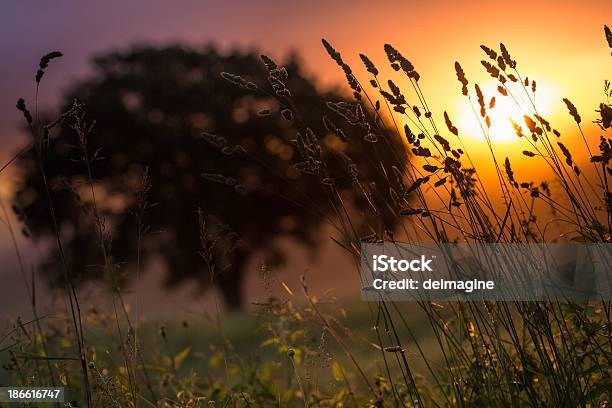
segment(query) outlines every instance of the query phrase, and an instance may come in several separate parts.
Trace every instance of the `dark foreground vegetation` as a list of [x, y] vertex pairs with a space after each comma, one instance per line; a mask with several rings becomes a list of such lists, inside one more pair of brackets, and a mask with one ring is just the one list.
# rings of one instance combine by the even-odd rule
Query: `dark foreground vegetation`
[[[35, 221], [34, 234], [46, 233], [55, 238], [55, 267], [65, 290], [66, 303], [50, 316], [36, 306], [33, 281], [25, 267], [22, 271], [31, 291], [34, 320], [15, 319], [13, 329], [0, 339], [7, 384], [64, 385], [72, 406], [247, 407], [283, 406], [502, 407], [603, 407], [609, 404], [612, 387], [612, 332], [609, 300], [579, 304], [568, 302], [399, 303], [383, 302], [344, 307], [335, 298], [309, 292], [307, 280], [293, 289], [275, 279], [272, 266], [262, 262], [259, 272], [267, 286], [281, 286], [285, 294], [257, 302], [249, 324], [211, 309], [205, 331], [178, 321], [167, 326], [144, 324], [128, 309], [121, 292], [123, 273], [139, 277], [146, 251], [145, 240], [156, 218], [170, 226], [177, 217], [188, 216], [180, 225], [199, 237], [190, 254], [176, 254], [188, 269], [197, 263], [210, 283], [222, 282], [245, 232], [247, 243], [260, 236], [259, 223], [275, 222], [274, 211], [282, 211], [290, 200], [298, 234], [319, 224], [318, 217], [336, 227], [338, 248], [359, 259], [359, 243], [383, 240], [533, 243], [564, 239], [579, 242], [609, 243], [612, 223], [611, 158], [612, 92], [608, 81], [594, 115], [602, 134], [582, 134], [582, 114], [568, 98], [564, 100], [585, 145], [570, 145], [555, 126], [537, 112], [537, 81], [527, 78], [503, 43], [497, 50], [483, 45], [483, 67], [498, 83], [497, 95], [486, 95], [455, 62], [459, 88], [479, 120], [497, 172], [493, 177], [482, 177], [450, 115], [431, 112], [417, 68], [391, 45], [384, 48], [396, 76], [384, 82], [375, 64], [362, 54], [368, 78], [361, 80], [327, 41], [322, 42], [333, 61], [343, 70], [353, 94], [351, 100], [325, 95], [326, 112], [300, 108], [300, 93], [291, 88], [296, 72], [261, 56], [266, 80], [255, 80], [253, 62], [217, 73], [233, 98], [243, 95], [257, 107], [258, 116], [249, 117], [249, 130], [257, 126], [277, 134], [275, 139], [247, 141], [225, 135], [222, 127], [196, 135], [179, 120], [176, 129], [155, 133], [136, 113], [157, 96], [165, 105], [157, 116], [197, 114], [198, 103], [182, 106], [181, 97], [205, 102], [218, 96], [214, 90], [189, 96], [163, 87], [146, 94], [104, 94], [104, 81], [89, 103], [71, 102], [57, 119], [44, 121], [33, 106], [20, 100], [17, 105], [31, 129], [34, 140], [19, 159], [29, 179], [17, 195], [17, 210], [26, 222]], [[489, 112], [495, 109], [496, 98], [509, 98], [527, 111], [522, 124], [514, 123], [516, 136], [524, 146], [523, 157], [506, 157], [491, 140]], [[77, 281], [91, 263], [108, 287], [109, 310], [94, 308], [78, 295]], [[554, 175], [556, 188], [513, 171], [512, 163], [520, 160], [537, 161]], [[188, 168], [194, 178], [192, 208], [172, 208], [171, 197]], [[108, 195], [126, 182], [120, 215], [108, 213]], [[225, 104], [216, 118], [242, 136], [247, 130], [222, 119], [239, 108]], [[580, 168], [571, 153], [587, 148], [592, 169]], [[37, 88], [51, 60], [62, 54], [52, 53], [42, 58], [36, 81]], [[120, 123], [104, 123], [105, 114], [119, 108], [126, 119]], [[107, 59], [108, 81], [126, 56]], [[502, 196], [503, 212], [496, 210], [498, 198], [489, 196], [494, 180]], [[185, 155], [168, 169], [164, 160], [173, 160], [179, 145]], [[560, 226], [564, 235], [548, 236], [550, 222]], [[262, 235], [262, 246], [270, 244], [276, 225]], [[273, 173], [255, 184], [247, 168], [258, 174]], [[245, 218], [251, 208], [266, 214], [262, 219]], [[554, 213], [554, 220], [534, 211], [543, 207]], [[160, 143], [148, 157], [145, 143]], [[612, 48], [612, 32], [605, 26], [606, 43]], [[96, 260], [75, 259], [75, 254], [87, 254]], [[183, 159], [196, 164], [178, 170]], [[105, 185], [104, 178], [127, 177]], [[163, 210], [154, 217], [155, 203]], [[27, 202], [28, 188], [36, 192]], [[100, 103], [93, 114], [87, 108]], [[25, 209], [36, 207], [35, 217]], [[408, 86], [400, 89], [397, 77]], [[143, 160], [133, 168], [130, 160]]]

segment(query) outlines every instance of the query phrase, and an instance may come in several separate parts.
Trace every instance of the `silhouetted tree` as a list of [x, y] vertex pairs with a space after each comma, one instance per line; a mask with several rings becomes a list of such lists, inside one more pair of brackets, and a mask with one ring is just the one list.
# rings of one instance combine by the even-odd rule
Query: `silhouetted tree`
[[[113, 52], [94, 59], [94, 75], [70, 87], [64, 98], [63, 111], [69, 110], [77, 99], [84, 107], [86, 121], [96, 121], [86, 140], [92, 160], [92, 172], [99, 209], [104, 218], [104, 228], [111, 238], [110, 252], [119, 272], [116, 282], [120, 285], [133, 271], [139, 234], [137, 210], [141, 181], [146, 168], [151, 184], [146, 196], [150, 205], [144, 218], [150, 227], [142, 237], [142, 260], [165, 262], [167, 269], [167, 283], [171, 285], [194, 277], [206, 288], [210, 283], [197, 224], [205, 224], [202, 234], [206, 240], [210, 231], [234, 231], [224, 235], [240, 237], [240, 245], [232, 249], [225, 264], [217, 268], [216, 283], [230, 308], [241, 306], [240, 286], [247, 262], [254, 253], [262, 253], [271, 264], [283, 262], [284, 257], [276, 244], [280, 236], [291, 237], [311, 248], [316, 247], [318, 229], [326, 217], [331, 217], [330, 190], [321, 180], [326, 176], [358, 207], [367, 205], [360, 193], [356, 193], [345, 156], [334, 156], [333, 152], [344, 151], [352, 160], [365, 188], [375, 190], [371, 182], [380, 182], [391, 173], [391, 165], [401, 165], [406, 159], [397, 135], [375, 145], [364, 140], [364, 130], [358, 126], [344, 129], [348, 143], [326, 130], [321, 117], [336, 115], [324, 106], [326, 101], [342, 101], [344, 97], [337, 93], [322, 93], [302, 73], [295, 58], [285, 65], [286, 84], [296, 105], [288, 112], [271, 93], [248, 92], [221, 78], [221, 72], [247, 73], [245, 79], [266, 88], [268, 72], [257, 55], [239, 52], [223, 55], [211, 47], [200, 51], [176, 46], [163, 48], [135, 48], [125, 52]], [[44, 154], [44, 163], [70, 265], [70, 275], [75, 282], [103, 276], [102, 255], [94, 233], [94, 222], [88, 211], [87, 172], [80, 153], [73, 120], [67, 119], [50, 139]], [[35, 163], [35, 150], [20, 158], [18, 165], [23, 178], [14, 197], [17, 211], [21, 214], [29, 232], [36, 238], [49, 237], [53, 232], [48, 205]], [[299, 138], [298, 131], [304, 137], [317, 137], [330, 164], [326, 175], [305, 174], [296, 168], [299, 147], [289, 141]], [[382, 214], [375, 228], [394, 229], [395, 217], [380, 200], [388, 199], [388, 190], [370, 194]], [[42, 267], [57, 285], [63, 283], [56, 252], [50, 254]], [[360, 232], [369, 233], [362, 219], [353, 220]], [[225, 139], [202, 138], [202, 132], [214, 133]], [[215, 218], [198, 217], [198, 207]], [[314, 134], [304, 136], [304, 125], [308, 125]], [[358, 113], [362, 112], [354, 105], [345, 105]]]

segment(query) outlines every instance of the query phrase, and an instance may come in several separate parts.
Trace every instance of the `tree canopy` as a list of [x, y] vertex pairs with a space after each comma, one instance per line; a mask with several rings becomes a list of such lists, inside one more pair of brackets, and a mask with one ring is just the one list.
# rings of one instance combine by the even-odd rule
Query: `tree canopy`
[[[76, 99], [85, 113], [80, 119], [95, 124], [86, 135], [94, 189], [106, 231], [119, 285], [131, 278], [140, 246], [142, 262], [164, 262], [168, 285], [195, 278], [204, 288], [211, 284], [202, 250], [201, 224], [226, 240], [225, 265], [219, 266], [214, 281], [230, 307], [241, 306], [240, 286], [247, 262], [254, 253], [264, 254], [270, 264], [280, 264], [286, 256], [277, 247], [279, 237], [291, 237], [313, 250], [319, 238], [317, 231], [324, 221], [333, 216], [328, 190], [320, 175], [313, 175], [296, 165], [299, 151], [294, 141], [305, 124], [324, 148], [334, 185], [358, 208], [367, 204], [355, 188], [353, 176], [347, 168], [354, 169], [370, 190], [381, 177], [390, 177], [392, 165], [401, 165], [407, 158], [396, 134], [381, 144], [364, 141], [363, 128], [347, 125], [337, 132], [330, 132], [335, 113], [326, 108], [327, 101], [348, 103], [346, 95], [336, 92], [322, 92], [303, 73], [297, 58], [284, 65], [285, 83], [296, 105], [287, 110], [270, 92], [248, 92], [221, 77], [221, 72], [242, 73], [247, 80], [264, 88], [267, 83], [268, 71], [257, 54], [236, 52], [224, 55], [212, 47], [200, 50], [175, 45], [162, 48], [142, 47], [104, 54], [94, 59], [94, 74], [70, 87], [63, 97], [62, 111], [70, 110]], [[44, 165], [74, 282], [104, 277], [101, 255], [93, 233], [95, 222], [86, 209], [91, 205], [87, 168], [78, 149], [79, 141], [71, 120], [66, 120], [51, 137], [44, 153]], [[46, 196], [36, 165], [36, 153], [33, 149], [18, 160], [21, 179], [14, 197], [15, 207], [30, 234], [38, 239], [53, 235]], [[62, 284], [57, 252], [52, 251], [42, 267], [54, 283]], [[378, 205], [386, 229], [393, 230], [396, 217], [383, 204]], [[370, 195], [373, 201], [388, 198], [388, 190]], [[357, 220], [355, 226], [367, 234], [367, 220]], [[142, 195], [146, 193], [146, 212], [141, 219], [137, 209], [143, 210]], [[143, 193], [143, 174], [148, 186]], [[298, 111], [301, 125], [295, 123]]]

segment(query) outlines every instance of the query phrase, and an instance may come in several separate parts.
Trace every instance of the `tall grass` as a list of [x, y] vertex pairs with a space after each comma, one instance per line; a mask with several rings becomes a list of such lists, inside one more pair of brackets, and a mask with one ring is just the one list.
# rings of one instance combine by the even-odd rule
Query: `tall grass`
[[[75, 286], [67, 279], [68, 320], [72, 328], [36, 317], [35, 322], [16, 321], [13, 331], [1, 340], [12, 338], [14, 344], [4, 347], [13, 357], [6, 367], [15, 373], [13, 380], [25, 384], [48, 384], [55, 380], [71, 388], [75, 400], [90, 406], [329, 406], [462, 407], [523, 406], [542, 407], [608, 406], [612, 390], [612, 330], [609, 299], [587, 303], [559, 302], [401, 303], [383, 301], [366, 305], [373, 331], [360, 332], [343, 323], [352, 316], [332, 298], [311, 293], [304, 278], [301, 289], [274, 282], [265, 264], [261, 268], [264, 280], [285, 290], [286, 299], [272, 298], [255, 306], [266, 315], [262, 345], [264, 356], [243, 357], [229, 338], [217, 311], [214, 324], [216, 340], [202, 356], [171, 343], [169, 328], [160, 327], [157, 336], [136, 334], [138, 321], [133, 325], [119, 291], [113, 284], [113, 265], [105, 222], [98, 212], [90, 173], [91, 198], [86, 210], [97, 227], [97, 238], [108, 272], [113, 309], [109, 317], [90, 312], [84, 318]], [[413, 156], [406, 167], [399, 159], [389, 174], [381, 162], [377, 163], [387, 183], [375, 185], [360, 175], [358, 165], [340, 149], [329, 151], [299, 114], [286, 83], [288, 73], [267, 56], [261, 56], [269, 75], [267, 84], [256, 84], [235, 73], [221, 73], [223, 78], [250, 92], [263, 92], [279, 101], [283, 117], [293, 121], [300, 133], [291, 143], [297, 154], [293, 165], [307, 177], [317, 178], [328, 194], [337, 245], [359, 262], [361, 243], [400, 239], [409, 242], [535, 243], [556, 240], [611, 243], [612, 201], [608, 180], [611, 176], [612, 140], [603, 136], [593, 143], [595, 135], [585, 134], [580, 113], [569, 99], [564, 100], [593, 168], [583, 170], [574, 159], [575, 148], [538, 110], [536, 81], [523, 74], [504, 43], [497, 50], [483, 45], [482, 67], [498, 83], [497, 94], [487, 101], [478, 83], [473, 85], [459, 62], [455, 63], [458, 87], [478, 122], [494, 169], [494, 176], [481, 174], [470, 156], [468, 144], [448, 113], [434, 114], [416, 67], [390, 44], [384, 46], [389, 65], [408, 87], [397, 86], [397, 79], [383, 79], [375, 63], [361, 54], [368, 79], [362, 81], [330, 43], [323, 39], [323, 46], [345, 75], [355, 102], [326, 101], [334, 117], [322, 119], [329, 133], [350, 144], [341, 127], [357, 127], [371, 144], [373, 161], [380, 145], [399, 137]], [[506, 157], [495, 144], [489, 115], [499, 98], [508, 98], [525, 113], [523, 123], [512, 123], [517, 137], [524, 146], [523, 157]], [[91, 131], [78, 104], [52, 125], [41, 125], [20, 100], [18, 106], [37, 135], [40, 175], [45, 180], [44, 155], [45, 139], [53, 126], [63, 120], [73, 124], [83, 165], [89, 170], [95, 158], [88, 153], [87, 133]], [[200, 215], [201, 254], [214, 281], [220, 252], [216, 246], [229, 234]], [[547, 183], [524, 179], [511, 166], [518, 160], [536, 161], [550, 171], [559, 190], [553, 192]], [[95, 350], [102, 345], [86, 337], [85, 322], [91, 323], [90, 331], [112, 326], [115, 344], [102, 355]], [[597, 111], [601, 133], [609, 132], [612, 120], [611, 89], [606, 81], [604, 99]], [[377, 220], [384, 209], [377, 206], [389, 191], [385, 207], [404, 220], [397, 231], [386, 231]], [[337, 185], [339, 178], [351, 180], [354, 191], [369, 204], [359, 212]], [[140, 234], [145, 232], [147, 178], [140, 193], [136, 214]], [[49, 205], [61, 255], [61, 236], [49, 194]], [[551, 221], [563, 227], [563, 233], [552, 237], [546, 230]], [[224, 183], [231, 175], [205, 174], [205, 180]], [[554, 212], [554, 221], [535, 210], [540, 205]], [[427, 329], [415, 328], [414, 313], [422, 316]], [[341, 164], [342, 173], [332, 173], [332, 162]], [[41, 61], [42, 74], [51, 58], [51, 53]], [[612, 33], [605, 27], [606, 40], [612, 49]], [[359, 228], [353, 221], [356, 216], [367, 221]], [[46, 371], [37, 366], [41, 359], [47, 363]], [[499, 189], [502, 201], [489, 193]]]

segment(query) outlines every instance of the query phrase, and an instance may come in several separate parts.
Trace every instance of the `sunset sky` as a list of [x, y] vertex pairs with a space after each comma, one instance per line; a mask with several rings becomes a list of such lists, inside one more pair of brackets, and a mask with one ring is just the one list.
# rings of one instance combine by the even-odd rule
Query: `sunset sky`
[[[421, 84], [437, 117], [447, 110], [467, 136], [476, 130], [470, 110], [461, 97], [453, 68], [455, 59], [461, 62], [472, 84], [479, 81], [486, 93], [493, 96], [495, 88], [478, 62], [484, 57], [478, 46], [484, 43], [496, 48], [501, 40], [508, 46], [522, 73], [537, 80], [542, 113], [558, 120], [557, 126], [562, 129], [572, 124], [565, 113], [561, 97], [569, 96], [589, 123], [600, 98], [603, 81], [611, 71], [612, 63], [603, 35], [602, 27], [612, 15], [612, 1], [585, 1], [513, 2], [445, 1], [421, 2], [286, 2], [186, 1], [178, 3], [163, 1], [113, 1], [89, 3], [65, 1], [33, 2], [3, 2], [0, 18], [0, 51], [4, 57], [0, 69], [0, 142], [2, 146], [0, 157], [5, 158], [24, 140], [19, 135], [20, 118], [13, 106], [20, 95], [31, 101], [33, 94], [33, 75], [39, 56], [51, 50], [60, 49], [66, 56], [54, 63], [45, 80], [41, 98], [43, 106], [52, 107], [63, 89], [73, 80], [87, 74], [91, 56], [112, 49], [122, 48], [134, 43], [169, 43], [179, 41], [197, 46], [212, 42], [226, 49], [237, 47], [261, 50], [279, 58], [294, 50], [301, 55], [309, 71], [323, 86], [344, 85], [339, 69], [329, 60], [319, 41], [324, 36], [338, 49], [364, 80], [368, 78], [359, 61], [358, 52], [366, 53], [382, 68], [387, 66], [382, 44], [390, 42], [412, 61], [422, 76]], [[509, 138], [505, 134], [497, 137], [501, 142]], [[475, 135], [472, 139], [476, 144], [483, 139]], [[506, 147], [519, 149], [515, 142]], [[3, 175], [2, 186], [10, 181]], [[508, 130], [505, 119], [501, 129]]]
[[[444, 110], [448, 111], [473, 151], [481, 155], [487, 155], [481, 136], [477, 136], [472, 113], [461, 94], [453, 66], [455, 61], [460, 61], [470, 81], [470, 91], [475, 81], [480, 83], [488, 100], [498, 86], [490, 81], [479, 61], [486, 58], [478, 45], [485, 44], [497, 49], [501, 40], [507, 45], [521, 72], [538, 82], [538, 102], [541, 113], [552, 121], [571, 140], [576, 137], [575, 127], [562, 102], [562, 97], [569, 97], [580, 110], [588, 134], [594, 131], [595, 109], [603, 98], [603, 80], [612, 77], [612, 59], [603, 34], [603, 24], [612, 24], [612, 0], [494, 2], [490, 1], [355, 1], [351, 2], [275, 1], [119, 1], [85, 2], [52, 0], [43, 2], [3, 1], [0, 7], [0, 143], [0, 159], [4, 162], [25, 140], [20, 130], [21, 118], [15, 107], [16, 98], [23, 96], [28, 102], [34, 98], [34, 73], [40, 56], [51, 50], [61, 50], [66, 56], [52, 63], [41, 90], [41, 105], [52, 110], [62, 92], [73, 80], [87, 76], [90, 58], [96, 54], [138, 43], [164, 44], [178, 42], [201, 46], [212, 42], [227, 50], [237, 47], [262, 51], [280, 59], [295, 50], [322, 87], [345, 86], [340, 70], [328, 57], [319, 40], [325, 36], [365, 82], [370, 78], [361, 65], [358, 53], [364, 52], [382, 69], [384, 78], [388, 74], [402, 86], [401, 76], [390, 71], [382, 45], [390, 42], [413, 63], [421, 75], [421, 84], [436, 118], [441, 124]], [[501, 104], [497, 139], [504, 154], [520, 153], [525, 147], [508, 134], [507, 115], [520, 116], [511, 105]], [[1, 191], [10, 190], [12, 173], [0, 174]], [[539, 172], [528, 164], [517, 164], [517, 171]], [[4, 237], [0, 242], [2, 254], [8, 245]]]

